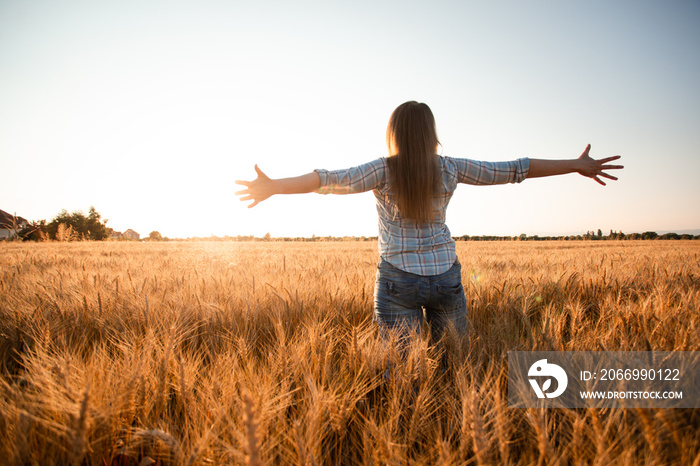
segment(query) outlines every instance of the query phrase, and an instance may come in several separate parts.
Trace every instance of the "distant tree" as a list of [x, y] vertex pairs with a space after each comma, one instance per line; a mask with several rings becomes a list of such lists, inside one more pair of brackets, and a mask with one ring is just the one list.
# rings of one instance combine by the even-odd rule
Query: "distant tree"
[[655, 239], [659, 236], [658, 235], [656, 232], [652, 231], [646, 231], [648, 232], [643, 232], [641, 235], [642, 240]]
[[107, 220], [102, 221], [102, 217], [92, 205], [89, 210], [86, 222], [87, 235], [92, 240], [101, 241], [109, 237], [108, 229], [106, 225]]
[[597, 236], [599, 239], [602, 238], [603, 234], [602, 236], [602, 230], [599, 228], [597, 231]]
[[163, 241], [164, 239], [159, 231], [153, 231], [149, 233], [149, 240], [156, 241]]
[[55, 240], [59, 225], [62, 224], [66, 225], [71, 221], [71, 217], [69, 213], [64, 209], [59, 213], [47, 224], [47, 230], [50, 238]]
[[[103, 221], [101, 216], [92, 205], [87, 217], [80, 211], [75, 211], [70, 214], [64, 209], [50, 221], [46, 227], [46, 231], [51, 239], [60, 240], [65, 240], [86, 239], [100, 241], [106, 239], [109, 235], [106, 225], [107, 220]], [[60, 230], [60, 238], [58, 238], [60, 225], [64, 225]]]

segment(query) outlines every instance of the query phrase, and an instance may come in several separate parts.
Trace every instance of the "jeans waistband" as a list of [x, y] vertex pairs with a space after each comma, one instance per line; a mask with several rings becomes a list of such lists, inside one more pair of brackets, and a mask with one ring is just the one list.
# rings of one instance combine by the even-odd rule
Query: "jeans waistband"
[[[379, 263], [377, 264], [377, 268], [389, 271], [395, 271], [399, 273], [412, 274], [410, 275], [422, 276], [411, 272], [405, 271], [392, 264], [384, 258], [380, 256]], [[451, 267], [460, 266], [461, 268], [461, 263], [457, 257]], [[439, 275], [441, 274], [436, 274]]]

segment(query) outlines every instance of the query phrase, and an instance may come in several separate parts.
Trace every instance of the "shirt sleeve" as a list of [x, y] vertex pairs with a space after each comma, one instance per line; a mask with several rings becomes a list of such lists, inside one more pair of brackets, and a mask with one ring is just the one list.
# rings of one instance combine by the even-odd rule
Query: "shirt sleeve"
[[476, 185], [488, 185], [512, 183], [520, 183], [527, 177], [529, 170], [530, 162], [530, 158], [521, 158], [513, 161], [501, 162], [491, 162], [454, 158], [458, 171], [457, 182], [462, 183]]
[[386, 165], [382, 159], [377, 160], [351, 168], [331, 171], [323, 169], [313, 170], [318, 173], [321, 181], [320, 186], [315, 192], [322, 194], [349, 194], [369, 191], [377, 188], [385, 181], [386, 171]]

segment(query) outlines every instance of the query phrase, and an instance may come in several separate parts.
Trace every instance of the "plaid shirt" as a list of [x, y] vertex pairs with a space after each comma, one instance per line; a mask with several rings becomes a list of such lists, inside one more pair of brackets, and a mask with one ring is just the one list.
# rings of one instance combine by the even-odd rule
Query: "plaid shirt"
[[526, 158], [505, 162], [487, 162], [439, 156], [442, 174], [442, 186], [436, 200], [437, 213], [433, 220], [421, 225], [412, 220], [402, 217], [387, 183], [388, 169], [386, 158], [381, 158], [353, 168], [331, 171], [321, 169], [315, 170], [320, 176], [321, 186], [316, 192], [323, 194], [347, 194], [364, 192], [372, 190], [375, 196], [379, 223], [378, 245], [380, 256], [401, 270], [423, 276], [437, 275], [446, 271], [453, 265], [457, 257], [455, 243], [445, 222], [447, 206], [458, 184], [487, 185], [511, 183], [519, 183], [527, 177], [530, 160]]

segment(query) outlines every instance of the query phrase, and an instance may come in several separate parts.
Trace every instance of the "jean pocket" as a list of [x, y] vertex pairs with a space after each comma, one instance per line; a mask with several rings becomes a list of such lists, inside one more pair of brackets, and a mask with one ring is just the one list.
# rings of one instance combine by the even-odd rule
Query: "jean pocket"
[[417, 306], [419, 287], [419, 283], [404, 283], [396, 281], [388, 281], [384, 283], [384, 288], [387, 297], [390, 304], [397, 305], [401, 307], [413, 308]]
[[438, 303], [439, 308], [444, 311], [450, 311], [463, 307], [466, 301], [464, 290], [461, 282], [453, 285], [437, 285]]

